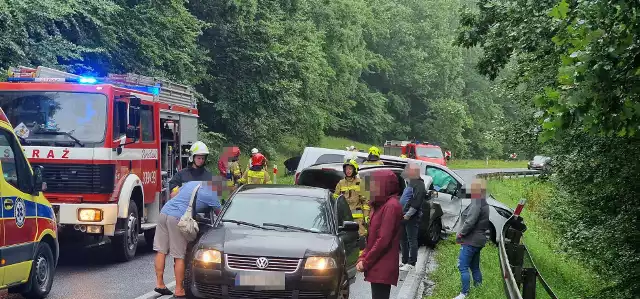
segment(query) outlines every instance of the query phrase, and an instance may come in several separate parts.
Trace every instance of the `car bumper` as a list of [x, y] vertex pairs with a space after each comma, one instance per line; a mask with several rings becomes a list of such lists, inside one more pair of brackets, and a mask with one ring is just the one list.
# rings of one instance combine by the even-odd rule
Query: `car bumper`
[[284, 288], [276, 289], [260, 289], [253, 287], [236, 287], [236, 275], [256, 271], [250, 270], [244, 270], [232, 269], [225, 265], [217, 268], [202, 268], [194, 265], [191, 272], [191, 278], [192, 284], [187, 286], [196, 297], [203, 298], [227, 299], [246, 298], [258, 299], [267, 298], [296, 298], [303, 299], [336, 298], [339, 288], [339, 284], [341, 276], [339, 270], [317, 271], [304, 270], [299, 267], [295, 272], [289, 273], [285, 273], [285, 284]]

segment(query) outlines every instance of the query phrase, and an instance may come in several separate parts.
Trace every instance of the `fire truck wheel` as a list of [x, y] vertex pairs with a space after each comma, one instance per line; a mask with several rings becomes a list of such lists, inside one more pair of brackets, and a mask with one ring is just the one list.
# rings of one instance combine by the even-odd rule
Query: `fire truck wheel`
[[22, 293], [22, 297], [29, 299], [38, 299], [46, 297], [49, 293], [51, 289], [55, 272], [54, 259], [50, 246], [47, 243], [39, 242], [36, 254], [32, 264], [31, 274], [29, 280]]
[[116, 260], [123, 262], [131, 260], [135, 255], [137, 249], [139, 233], [138, 214], [137, 206], [134, 201], [130, 201], [127, 221], [125, 223], [125, 233], [121, 235], [116, 236], [112, 239], [112, 243], [116, 257]]

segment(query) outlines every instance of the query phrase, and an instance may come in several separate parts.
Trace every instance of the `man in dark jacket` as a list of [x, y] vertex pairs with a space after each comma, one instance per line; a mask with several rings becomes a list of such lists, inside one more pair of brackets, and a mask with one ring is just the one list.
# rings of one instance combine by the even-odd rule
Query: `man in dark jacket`
[[486, 243], [486, 231], [489, 226], [489, 206], [486, 200], [486, 180], [475, 179], [471, 185], [471, 202], [463, 212], [461, 218], [462, 227], [459, 232], [456, 239], [457, 243], [462, 245], [459, 256], [458, 268], [461, 274], [462, 287], [462, 291], [455, 299], [463, 299], [468, 295], [470, 287], [470, 281], [469, 268], [473, 276], [474, 285], [478, 285], [482, 283], [482, 275], [480, 269], [480, 252]]
[[205, 168], [207, 156], [210, 154], [207, 147], [202, 141], [197, 141], [191, 146], [189, 160], [191, 166], [183, 169], [172, 177], [168, 184], [171, 191], [171, 197], [175, 196], [178, 192], [176, 187], [180, 187], [185, 183], [192, 181], [211, 181], [213, 177], [212, 173]]
[[400, 239], [400, 224], [402, 217], [402, 210], [398, 198], [399, 189], [398, 178], [391, 170], [384, 169], [372, 172], [370, 176], [365, 177], [365, 190], [368, 190], [370, 195], [369, 204], [371, 208], [368, 235], [365, 249], [359, 259], [356, 268], [359, 272], [364, 272], [365, 280], [371, 283], [372, 299], [389, 299], [391, 286], [397, 284], [399, 273], [397, 265], [399, 261], [399, 249], [397, 245]]
[[423, 200], [426, 198], [426, 191], [424, 182], [420, 176], [420, 168], [414, 163], [408, 163], [403, 174], [408, 181], [408, 183], [400, 200], [403, 210], [403, 220], [401, 232], [401, 243], [402, 261], [400, 264], [400, 271], [409, 271], [414, 268], [417, 261], [418, 247], [418, 236], [421, 217]]

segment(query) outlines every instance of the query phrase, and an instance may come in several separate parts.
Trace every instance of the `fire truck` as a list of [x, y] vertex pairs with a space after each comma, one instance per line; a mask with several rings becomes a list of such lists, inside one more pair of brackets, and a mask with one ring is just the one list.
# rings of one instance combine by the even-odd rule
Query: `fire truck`
[[399, 156], [403, 154], [410, 158], [426, 161], [439, 164], [445, 166], [447, 160], [443, 154], [442, 150], [438, 145], [434, 145], [427, 142], [413, 141], [407, 141], [387, 140], [383, 147], [384, 155], [390, 155]]
[[36, 68], [20, 67], [10, 69], [7, 82], [0, 82], [0, 106], [5, 112], [24, 148], [25, 155], [33, 166], [41, 166], [46, 186], [45, 195], [53, 206], [62, 242], [65, 236], [96, 244], [110, 243], [116, 258], [126, 262], [135, 256], [139, 235], [143, 234], [148, 244], [152, 243], [160, 210], [169, 194], [165, 184], [173, 174], [186, 166], [189, 146], [197, 141], [198, 115], [195, 93], [190, 87], [155, 78], [132, 74], [109, 74], [104, 78], [85, 77], [41, 66]]

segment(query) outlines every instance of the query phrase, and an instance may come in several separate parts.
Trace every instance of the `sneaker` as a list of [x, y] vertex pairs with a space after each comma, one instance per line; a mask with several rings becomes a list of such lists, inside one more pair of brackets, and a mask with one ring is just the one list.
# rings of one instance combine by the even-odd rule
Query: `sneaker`
[[456, 297], [453, 299], [465, 299], [466, 297], [466, 295], [462, 293], [461, 293]]
[[415, 268], [413, 267], [415, 266], [408, 264], [403, 265], [400, 269], [402, 271], [409, 271]]

